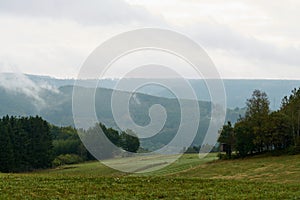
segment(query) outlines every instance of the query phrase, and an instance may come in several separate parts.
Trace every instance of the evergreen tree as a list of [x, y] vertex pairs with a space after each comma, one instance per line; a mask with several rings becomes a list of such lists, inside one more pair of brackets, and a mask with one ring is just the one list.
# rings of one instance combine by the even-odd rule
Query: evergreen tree
[[13, 150], [9, 133], [7, 127], [7, 126], [2, 123], [0, 123], [0, 172], [10, 172], [14, 166], [13, 160], [14, 162], [13, 155]]
[[0, 121], [0, 161], [1, 165], [0, 170], [2, 172], [18, 172], [31, 170], [35, 169], [48, 167], [51, 165], [52, 157], [52, 138], [50, 134], [49, 127], [48, 123], [38, 116], [29, 118], [25, 117], [18, 118], [5, 116]]

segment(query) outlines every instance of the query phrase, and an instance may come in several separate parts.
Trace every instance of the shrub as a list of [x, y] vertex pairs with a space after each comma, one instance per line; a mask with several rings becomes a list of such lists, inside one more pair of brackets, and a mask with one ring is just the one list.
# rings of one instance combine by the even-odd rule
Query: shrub
[[52, 165], [55, 167], [68, 164], [76, 164], [84, 161], [83, 160], [80, 156], [79, 156], [75, 154], [64, 154], [60, 155], [53, 160]]

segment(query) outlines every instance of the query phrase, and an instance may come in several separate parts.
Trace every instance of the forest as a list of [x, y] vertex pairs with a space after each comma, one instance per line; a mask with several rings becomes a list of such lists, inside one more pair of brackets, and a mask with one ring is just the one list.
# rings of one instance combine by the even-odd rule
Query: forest
[[[23, 117], [5, 116], [0, 121], [0, 172], [19, 172], [32, 171], [38, 169], [42, 169], [54, 167], [67, 164], [72, 164], [95, 159], [84, 146], [81, 141], [77, 130], [72, 127], [60, 127], [52, 125], [38, 116], [34, 117]], [[111, 128], [106, 128], [102, 123], [97, 123], [94, 128], [84, 131], [84, 135], [93, 135], [93, 130], [97, 127], [101, 127], [107, 138], [108, 138], [118, 146], [127, 151], [136, 152], [140, 146], [138, 138], [131, 134], [132, 135], [126, 134], [129, 130], [120, 132]], [[115, 156], [111, 154], [110, 157]]]
[[229, 121], [220, 131], [220, 136], [218, 140], [221, 145], [221, 149], [226, 153], [225, 158], [240, 157], [244, 157], [250, 155], [258, 154], [266, 152], [271, 152], [274, 154], [296, 154], [300, 152], [299, 128], [300, 128], [300, 89], [294, 88], [290, 96], [285, 96], [282, 100], [280, 109], [275, 111], [270, 111], [269, 105], [270, 103], [267, 94], [264, 92], [259, 90], [255, 90], [250, 98], [246, 102], [246, 111], [245, 116], [240, 118], [234, 125]]
[[23, 117], [19, 118], [6, 116], [0, 119], [0, 172], [15, 172], [28, 171], [41, 168], [46, 168], [51, 166], [51, 161], [53, 157], [52, 152], [53, 147], [52, 140], [50, 132], [50, 128], [47, 122], [38, 116], [34, 117]]

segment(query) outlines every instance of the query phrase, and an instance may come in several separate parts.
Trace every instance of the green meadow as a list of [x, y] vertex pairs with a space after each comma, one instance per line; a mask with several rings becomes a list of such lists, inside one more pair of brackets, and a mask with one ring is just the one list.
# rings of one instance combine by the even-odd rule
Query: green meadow
[[[300, 199], [300, 155], [282, 156], [273, 157], [258, 156], [244, 159], [232, 160], [217, 160], [216, 154], [209, 154], [203, 159], [199, 159], [197, 154], [186, 154], [173, 163], [157, 171], [142, 173], [146, 169], [138, 166], [140, 162], [149, 162], [149, 166], [146, 171], [152, 168], [154, 169], [159, 165], [153, 165], [144, 157], [140, 157], [122, 158], [105, 161], [112, 165], [115, 164], [135, 167], [139, 173], [125, 173], [114, 170], [98, 162], [89, 162], [81, 164], [63, 166], [55, 169], [38, 171], [29, 173], [13, 174], [0, 174], [0, 199]], [[165, 161], [167, 156], [160, 158]]]

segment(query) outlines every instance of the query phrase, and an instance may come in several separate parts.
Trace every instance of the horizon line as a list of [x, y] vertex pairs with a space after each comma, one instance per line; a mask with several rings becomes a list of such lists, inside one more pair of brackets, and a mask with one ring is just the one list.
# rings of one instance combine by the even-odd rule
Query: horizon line
[[[206, 78], [188, 77], [184, 77], [185, 79], [190, 80], [214, 80], [212, 79], [220, 80], [218, 79], [227, 80], [283, 80], [300, 81], [300, 77], [298, 78], [291, 78], [285, 77], [281, 78], [277, 77], [230, 77], [210, 78]], [[63, 80], [114, 80], [123, 79], [119, 77], [106, 77], [99, 79], [94, 77], [94, 78], [77, 79], [77, 77], [62, 77], [45, 74], [33, 74], [29, 73], [13, 72], [0, 72], [0, 74], [20, 74], [28, 76], [35, 76], [46, 77], [54, 79]], [[160, 77], [154, 78], [156, 77], [127, 77], [124, 79], [178, 79], [178, 77], [168, 77], [164, 78]]]

